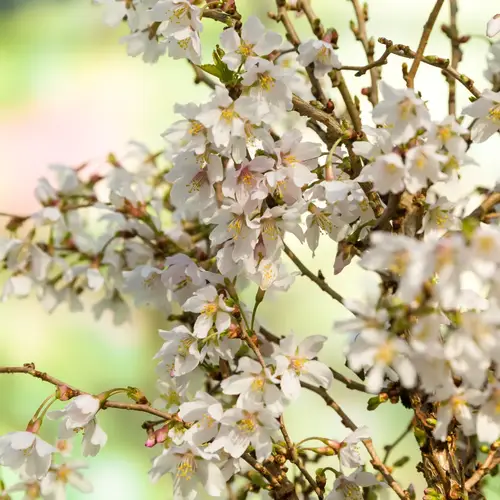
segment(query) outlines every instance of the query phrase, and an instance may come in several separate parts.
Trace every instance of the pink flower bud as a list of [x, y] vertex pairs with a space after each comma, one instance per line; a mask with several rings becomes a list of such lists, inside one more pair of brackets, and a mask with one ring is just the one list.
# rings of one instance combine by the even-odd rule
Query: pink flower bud
[[164, 426], [159, 429], [156, 430], [154, 434], [156, 439], [156, 443], [164, 443], [168, 436], [169, 427], [167, 423]]
[[37, 434], [42, 424], [42, 420], [38, 418], [35, 421], [31, 420], [28, 424], [25, 431]]

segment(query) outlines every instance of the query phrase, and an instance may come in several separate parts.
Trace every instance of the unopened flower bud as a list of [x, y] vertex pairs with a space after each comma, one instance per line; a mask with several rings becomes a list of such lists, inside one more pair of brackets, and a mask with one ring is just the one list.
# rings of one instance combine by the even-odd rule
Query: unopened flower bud
[[42, 420], [39, 418], [38, 417], [35, 421], [31, 420], [28, 424], [26, 428], [26, 431], [29, 432], [36, 434], [37, 434], [42, 424]]
[[168, 436], [169, 427], [167, 423], [164, 426], [159, 429], [156, 430], [154, 434], [156, 439], [156, 443], [160, 444], [161, 443], [165, 442]]

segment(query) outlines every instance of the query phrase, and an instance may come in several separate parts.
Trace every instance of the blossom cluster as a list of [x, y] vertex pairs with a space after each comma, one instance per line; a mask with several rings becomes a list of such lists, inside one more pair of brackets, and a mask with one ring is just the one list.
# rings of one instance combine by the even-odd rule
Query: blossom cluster
[[[335, 326], [351, 337], [345, 353], [348, 365], [365, 383], [354, 382], [379, 403], [388, 399], [420, 401], [411, 408], [425, 415], [426, 438], [439, 442], [471, 436], [490, 446], [500, 439], [500, 229], [488, 217], [498, 202], [469, 212], [466, 199], [449, 199], [446, 188], [460, 180], [462, 166], [476, 163], [468, 153], [471, 142], [482, 143], [500, 130], [499, 47], [493, 44], [486, 74], [494, 87], [478, 94], [461, 112], [434, 121], [423, 98], [412, 87], [394, 88], [382, 80], [376, 86], [382, 98], [359, 126], [335, 115], [333, 100], [320, 101], [325, 78], [334, 84], [342, 68], [331, 31], [301, 43], [290, 31], [287, 42], [252, 15], [242, 23], [233, 2], [191, 2], [187, 0], [98, 0], [104, 6], [106, 24], [127, 23], [131, 33], [124, 38], [129, 55], [155, 63], [161, 55], [188, 59], [214, 92], [207, 103], [176, 105], [180, 119], [164, 131], [165, 149], [156, 153], [135, 142], [124, 155], [111, 154], [102, 162], [78, 167], [52, 166], [57, 182], [41, 179], [35, 193], [41, 209], [29, 216], [11, 216], [7, 228], [13, 234], [0, 240], [0, 261], [9, 274], [1, 298], [35, 295], [49, 312], [65, 302], [73, 312], [84, 309], [82, 296], [91, 291], [97, 298], [92, 308], [97, 318], [108, 311], [119, 325], [128, 319], [131, 305], [153, 307], [162, 313], [170, 325], [159, 332], [163, 343], [157, 353], [158, 396], [152, 404], [135, 388], [113, 389], [94, 396], [50, 380], [57, 392], [40, 406], [25, 430], [0, 436], [0, 464], [18, 471], [23, 481], [0, 494], [26, 490], [28, 498], [64, 498], [67, 482], [87, 493], [92, 487], [81, 475], [81, 462], [55, 463], [75, 434], [83, 433], [82, 455], [95, 457], [108, 438], [96, 421], [100, 409], [112, 406], [111, 397], [122, 393], [135, 402], [130, 408], [163, 416], [159, 422], [145, 423], [147, 447], [159, 449], [149, 474], [154, 482], [168, 472], [173, 475], [174, 498], [195, 499], [199, 482], [208, 496], [221, 497], [237, 475], [251, 479], [249, 465], [266, 478], [268, 485], [250, 484], [247, 492], [287, 487], [284, 463], [289, 459], [303, 474], [306, 453], [338, 459], [338, 470], [328, 466], [306, 480], [321, 499], [363, 498], [362, 488], [391, 487], [402, 498], [409, 498], [374, 452], [368, 428], [347, 424], [351, 432], [341, 439], [318, 438], [325, 446], [313, 448], [291, 443], [282, 414], [304, 389], [318, 393], [347, 422], [343, 413], [327, 399], [334, 379], [347, 380], [318, 359], [328, 336], [310, 335], [301, 340], [290, 334], [279, 338], [261, 326], [257, 309], [269, 291], [287, 292], [297, 274], [284, 267], [287, 258], [355, 316]], [[380, 292], [368, 303], [343, 298], [302, 264], [286, 245], [290, 237], [315, 252], [323, 235], [339, 244], [334, 270], [339, 274], [356, 256], [361, 267], [379, 276]], [[201, 64], [200, 33], [204, 16], [225, 23], [211, 64]], [[44, 417], [61, 420], [56, 447], [38, 435]], [[356, 445], [364, 443], [376, 468], [370, 473]], [[254, 286], [255, 302], [246, 305], [240, 298], [243, 289]], [[69, 401], [62, 410], [47, 411], [56, 400]], [[327, 486], [325, 470], [333, 470], [335, 480]], [[20, 371], [41, 378], [32, 367]]]

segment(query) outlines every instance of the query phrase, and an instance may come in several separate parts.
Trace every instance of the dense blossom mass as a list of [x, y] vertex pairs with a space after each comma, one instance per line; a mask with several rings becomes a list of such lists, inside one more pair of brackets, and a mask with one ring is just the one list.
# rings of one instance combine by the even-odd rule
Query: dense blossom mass
[[[155, 357], [158, 395], [152, 404], [137, 387], [114, 388], [92, 396], [30, 366], [0, 368], [1, 373], [26, 373], [55, 385], [55, 392], [42, 403], [25, 428], [0, 437], [0, 465], [18, 471], [19, 483], [9, 486], [0, 481], [0, 498], [65, 499], [68, 484], [87, 494], [93, 488], [80, 471], [86, 464], [65, 459], [72, 438], [81, 434], [83, 456], [95, 456], [108, 440], [98, 421], [102, 408], [125, 408], [155, 415], [144, 424], [147, 447], [157, 450], [150, 472], [152, 482], [171, 474], [175, 499], [193, 499], [202, 491], [210, 496], [244, 499], [252, 492], [278, 499], [325, 498], [330, 500], [373, 498], [386, 487], [402, 499], [415, 498], [414, 486], [398, 483], [398, 469], [406, 460], [391, 461], [378, 455], [368, 426], [357, 427], [329, 392], [334, 381], [367, 394], [369, 411], [388, 401], [401, 403], [413, 413], [410, 427], [423, 456], [414, 476], [423, 474], [426, 499], [481, 498], [485, 478], [496, 470], [500, 440], [500, 230], [496, 222], [499, 191], [480, 189], [483, 200], [478, 208], [469, 206], [471, 192], [459, 199], [450, 197], [464, 166], [476, 163], [469, 153], [471, 144], [487, 141], [500, 131], [500, 44], [491, 44], [485, 75], [493, 87], [480, 93], [469, 78], [456, 71], [465, 37], [458, 34], [456, 20], [442, 28], [453, 44], [453, 61], [424, 56], [426, 33], [417, 52], [380, 38], [386, 49], [379, 62], [373, 58], [373, 41], [366, 36], [367, 13], [353, 0], [357, 22], [351, 27], [367, 53], [368, 66], [354, 67], [358, 77], [370, 72], [371, 85], [362, 92], [373, 106], [371, 116], [360, 113], [358, 97], [352, 95], [343, 77], [352, 67], [344, 66], [337, 52], [338, 35], [334, 29], [325, 30], [308, 1], [276, 1], [277, 13], [268, 14], [285, 28], [286, 39], [253, 15], [242, 20], [235, 1], [143, 0], [99, 0], [109, 26], [127, 23], [130, 33], [122, 38], [128, 54], [154, 64], [164, 55], [191, 62], [198, 82], [209, 86], [214, 94], [204, 103], [176, 104], [180, 119], [164, 130], [165, 150], [155, 152], [136, 142], [122, 155], [111, 154], [100, 165], [52, 166], [55, 184], [43, 177], [35, 190], [41, 209], [29, 216], [10, 216], [7, 225], [10, 236], [0, 239], [0, 261], [8, 274], [1, 300], [34, 294], [49, 312], [65, 302], [73, 312], [83, 310], [83, 297], [93, 291], [95, 317], [110, 314], [118, 326], [128, 320], [131, 304], [158, 309], [169, 323], [159, 333], [162, 343]], [[257, 310], [270, 291], [286, 292], [301, 273], [353, 314], [334, 327], [349, 339], [345, 363], [356, 375], [352, 380], [320, 361], [327, 336], [313, 334], [302, 339], [289, 332], [272, 333], [263, 326]], [[324, 237], [338, 243], [333, 272], [340, 274], [353, 260], [379, 280], [378, 292], [365, 302], [344, 298], [302, 263], [287, 244], [295, 240], [314, 253]], [[304, 391], [314, 391], [340, 416], [349, 433], [344, 437], [316, 436], [294, 443], [285, 425], [284, 411]], [[439, 66], [449, 82], [449, 115], [433, 119], [423, 96], [414, 89], [415, 74], [420, 64]], [[411, 58], [399, 88], [380, 80], [381, 67], [389, 56]], [[220, 40], [208, 63], [202, 55], [200, 36], [206, 18], [221, 23]], [[295, 12], [308, 20], [315, 36], [301, 42], [294, 28]], [[471, 103], [456, 114], [457, 85], [472, 94]], [[50, 440], [45, 418], [59, 421], [58, 441]], [[347, 111], [341, 116], [329, 92], [336, 87]], [[444, 0], [437, 0], [425, 29], [433, 26]], [[489, 37], [500, 31], [498, 15], [486, 26]], [[256, 291], [253, 301], [245, 303], [239, 298], [244, 288]], [[132, 402], [119, 404], [112, 397], [123, 393]], [[48, 411], [56, 400], [64, 402], [62, 409]], [[371, 461], [359, 450], [365, 446]]]

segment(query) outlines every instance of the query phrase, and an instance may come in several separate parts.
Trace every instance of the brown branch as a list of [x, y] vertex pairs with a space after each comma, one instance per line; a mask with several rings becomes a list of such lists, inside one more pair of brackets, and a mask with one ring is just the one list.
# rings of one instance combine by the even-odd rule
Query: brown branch
[[[360, 382], [354, 380], [347, 377], [346, 376], [330, 367], [330, 370], [332, 374], [334, 379], [343, 384], [347, 389], [355, 390], [369, 394], [372, 394], [365, 385]], [[277, 344], [281, 341], [283, 337], [279, 337], [266, 328], [260, 326], [258, 333], [262, 334], [268, 341]]]
[[444, 0], [437, 0], [431, 12], [427, 21], [424, 26], [424, 28], [413, 63], [407, 76], [407, 88], [414, 88], [414, 80], [421, 61], [431, 33], [437, 18], [444, 2]]
[[[455, 69], [451, 67], [448, 59], [445, 59], [434, 56], [423, 56], [422, 61], [424, 63], [441, 69], [444, 75], [453, 78], [464, 86], [472, 94], [476, 97], [480, 97], [481, 93], [474, 85], [474, 81], [465, 75], [460, 73]], [[411, 59], [415, 59], [416, 53], [407, 46], [402, 44], [395, 44], [390, 40], [382, 37], [377, 40], [386, 46], [393, 46], [392, 53], [400, 57]]]
[[[460, 41], [458, 33], [457, 21], [458, 7], [457, 0], [449, 0], [450, 8], [450, 26], [443, 26], [443, 30], [450, 40], [452, 49], [451, 68], [456, 70], [462, 58], [462, 52], [460, 48]], [[454, 78], [448, 77], [449, 92], [448, 99], [448, 106], [449, 114], [456, 116], [456, 81]]]
[[[329, 75], [333, 85], [337, 87], [344, 101], [348, 113], [352, 121], [353, 127], [357, 134], [362, 135], [362, 126], [359, 111], [352, 97], [340, 70], [333, 70]], [[325, 35], [325, 31], [320, 19], [315, 13], [309, 0], [300, 0], [300, 8], [304, 13], [308, 21], [315, 36], [319, 39], [323, 39]]]
[[286, 254], [292, 261], [301, 272], [302, 274], [306, 276], [311, 280], [318, 285], [318, 287], [328, 294], [335, 300], [342, 304], [344, 303], [344, 298], [338, 293], [328, 286], [325, 280], [311, 272], [300, 260], [288, 246], [284, 242], [284, 251]]
[[[296, 51], [301, 43], [301, 41], [289, 16], [286, 5], [286, 1], [280, 0], [276, 0], [277, 10], [277, 15], [273, 15], [273, 12], [268, 14], [270, 18], [282, 23], [287, 34], [287, 39], [294, 47]], [[319, 81], [314, 74], [314, 65], [310, 64], [305, 68], [307, 72], [310, 82], [311, 82], [312, 92], [315, 98], [325, 106], [327, 104], [328, 100]]]
[[[410, 496], [408, 492], [403, 489], [393, 477], [388, 469], [377, 454], [371, 439], [364, 439], [362, 441], [365, 447], [372, 458], [371, 463], [374, 468], [382, 475], [387, 483], [397, 495], [397, 496], [403, 500], [409, 500]], [[328, 393], [324, 388], [317, 387], [311, 384], [301, 382], [301, 386], [319, 395], [329, 407], [331, 407], [339, 416], [343, 425], [353, 431], [357, 430], [357, 426], [355, 424], [338, 404]]]
[[290, 460], [295, 464], [317, 495], [318, 495], [319, 499], [323, 499], [323, 493], [312, 476], [310, 474], [305, 467], [300, 457], [299, 456], [296, 448], [289, 436], [287, 429], [286, 429], [283, 416], [280, 416], [279, 421], [280, 425], [280, 429], [282, 433], [287, 447]]
[[378, 80], [380, 77], [380, 70], [376, 69], [376, 65], [374, 65], [374, 43], [373, 38], [369, 40], [367, 36], [365, 14], [366, 16], [367, 3], [363, 7], [358, 0], [351, 0], [356, 16], [358, 26], [356, 29], [353, 25], [351, 28], [357, 40], [361, 42], [367, 58], [370, 74], [371, 84], [368, 99], [374, 107], [378, 102]]
[[329, 132], [330, 137], [334, 141], [343, 136], [348, 136], [350, 135], [349, 131], [345, 131], [341, 126], [337, 119], [332, 115], [325, 112], [317, 108], [294, 94], [292, 97], [293, 106], [296, 111], [303, 116], [306, 116], [326, 126]]
[[356, 71], [354, 76], [358, 77], [364, 75], [368, 71], [372, 69], [386, 64], [389, 56], [397, 49], [391, 45], [392, 46], [387, 46], [383, 54], [379, 58], [364, 66], [343, 66], [339, 69], [343, 70]]
[[[73, 387], [58, 379], [36, 369], [34, 363], [28, 363], [20, 367], [0, 367], [0, 374], [26, 374], [58, 387], [65, 387], [71, 391], [71, 397], [75, 397], [82, 394], [88, 394], [86, 392]], [[106, 401], [102, 406], [102, 408], [112, 408], [142, 412], [157, 416], [167, 420], [177, 419], [177, 417], [169, 413], [158, 410], [147, 404], [129, 403]]]
[[481, 205], [474, 210], [469, 216], [471, 217], [475, 217], [481, 220], [492, 210], [495, 205], [500, 203], [500, 192], [491, 192], [487, 197], [481, 204]]
[[466, 491], [471, 491], [476, 484], [485, 476], [491, 472], [494, 467], [500, 463], [500, 457], [498, 454], [498, 450], [495, 446], [495, 449], [490, 450], [487, 457], [484, 462], [465, 483], [465, 487]]
[[383, 463], [387, 464], [389, 457], [392, 452], [411, 431], [412, 431], [413, 427], [413, 420], [410, 421], [410, 422], [404, 430], [391, 444], [384, 447], [385, 451], [385, 454], [382, 460]]

